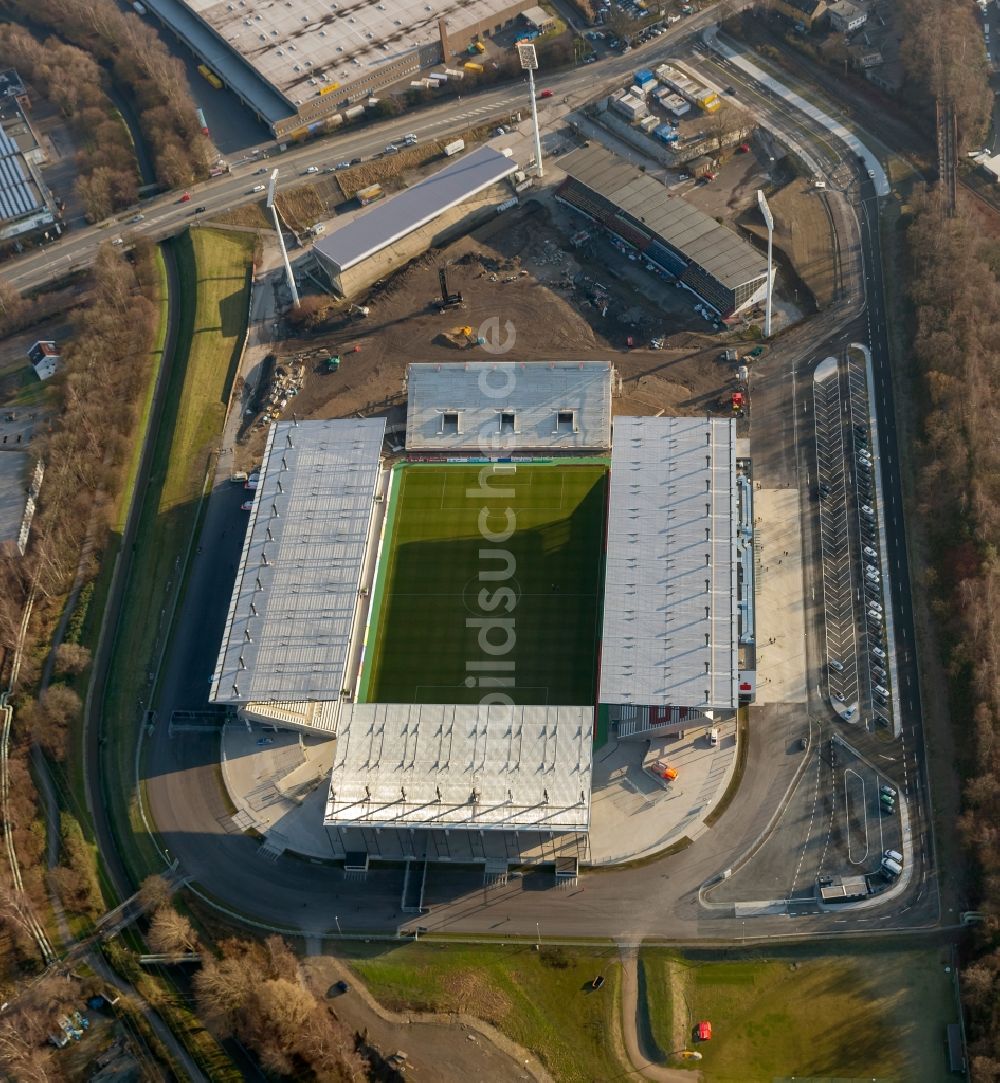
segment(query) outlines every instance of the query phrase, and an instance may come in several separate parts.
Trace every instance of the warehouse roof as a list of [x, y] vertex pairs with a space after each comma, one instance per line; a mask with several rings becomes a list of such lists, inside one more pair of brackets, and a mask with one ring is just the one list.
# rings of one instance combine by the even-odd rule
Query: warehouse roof
[[586, 831], [589, 824], [591, 781], [593, 708], [559, 706], [343, 704], [337, 729], [337, 744], [325, 819], [326, 825], [418, 828], [465, 827], [502, 830]]
[[211, 691], [213, 702], [243, 704], [256, 701], [337, 700], [341, 695], [370, 529], [385, 422], [382, 418], [277, 423], [270, 430]]
[[737, 613], [735, 423], [730, 420], [687, 417], [619, 417], [615, 420], [610, 485], [600, 689], [599, 702], [732, 709], [738, 702], [738, 636]]
[[490, 147], [484, 146], [391, 198], [315, 243], [314, 251], [342, 272], [438, 217], [443, 213], [516, 171], [517, 163]]
[[408, 396], [406, 446], [408, 450], [479, 450], [483, 453], [534, 449], [557, 450], [607, 450], [611, 443], [612, 365], [607, 361], [572, 362], [477, 362], [415, 363], [408, 366]]
[[662, 183], [595, 145], [578, 149], [560, 160], [560, 165], [570, 177], [613, 203], [705, 270], [726, 287], [732, 289], [766, 275], [766, 258], [732, 231], [680, 197], [670, 194]]
[[[460, 5], [451, 0], [385, 0], [360, 4], [322, 0], [256, 3], [252, 0], [182, 0], [183, 5], [205, 22], [218, 37], [256, 69], [267, 82], [296, 105], [317, 97], [325, 87], [348, 83], [440, 40], [438, 21], [443, 15], [449, 31], [456, 33], [481, 23], [488, 25], [510, 5], [511, 0], [465, 0]], [[151, 0], [154, 10], [160, 11], [165, 0]], [[458, 49], [468, 44], [468, 39], [455, 42]]]
[[[195, 0], [144, 0], [145, 5], [168, 27], [214, 70], [222, 80], [257, 111], [268, 124], [273, 124], [291, 115], [295, 110], [266, 80], [255, 64], [253, 57], [243, 57], [237, 48], [238, 42], [230, 42], [231, 35], [218, 36], [211, 22], [201, 10], [205, 5]], [[239, 14], [240, 29], [246, 32], [246, 45], [250, 46], [251, 32], [243, 26], [243, 20], [249, 17], [246, 7], [233, 0], [234, 13], [229, 13], [224, 4], [216, 3], [216, 7], [228, 14]]]
[[14, 140], [4, 129], [0, 127], [0, 221], [4, 221], [21, 218], [33, 213], [42, 212], [46, 210], [41, 194], [31, 175], [21, 151]]

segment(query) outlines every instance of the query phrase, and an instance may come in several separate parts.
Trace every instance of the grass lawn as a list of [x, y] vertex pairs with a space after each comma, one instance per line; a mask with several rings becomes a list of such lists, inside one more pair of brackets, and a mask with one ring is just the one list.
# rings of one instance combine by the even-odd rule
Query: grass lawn
[[[946, 1024], [957, 1021], [951, 983], [938, 950], [888, 950], [876, 945], [853, 954], [833, 950], [807, 955], [789, 952], [784, 957], [720, 962], [692, 962], [665, 951], [647, 950], [641, 954], [646, 971], [650, 1026], [655, 1043], [665, 1052], [692, 1047], [691, 1030], [700, 1019], [713, 1023], [713, 1040], [697, 1045], [704, 1058], [698, 1065], [709, 1083], [744, 1083], [794, 1077], [818, 1077], [902, 1079], [915, 1083], [940, 1080], [947, 1075], [944, 1042]], [[676, 1015], [681, 1033], [674, 1033], [671, 1021]]]
[[[528, 945], [491, 947], [418, 943], [392, 947], [359, 944], [344, 945], [347, 959], [377, 999], [392, 1010], [463, 1011], [489, 1022], [513, 1040], [535, 1053], [555, 1078], [564, 1083], [626, 1078], [626, 1073], [615, 1057], [612, 1032], [614, 1013], [620, 1012], [620, 973], [616, 950], [543, 949], [539, 954]], [[589, 988], [594, 975], [605, 974], [605, 986], [597, 992]]]
[[[469, 673], [497, 672], [505, 661], [513, 685], [498, 687], [518, 704], [585, 705], [594, 703], [596, 654], [603, 565], [603, 522], [607, 473], [606, 466], [518, 464], [513, 472], [495, 472], [480, 485], [478, 465], [408, 466], [397, 471], [390, 525], [373, 606], [376, 622], [366, 675], [369, 702], [480, 703], [486, 692]], [[510, 626], [471, 624], [504, 620]]]
[[177, 352], [170, 373], [146, 491], [108, 679], [104, 709], [107, 798], [116, 807], [113, 820], [124, 828], [133, 818], [133, 785], [135, 741], [141, 702], [148, 707], [150, 695], [147, 674], [155, 670], [158, 653], [167, 636], [166, 618], [174, 592], [179, 586], [182, 564], [195, 522], [209, 462], [223, 426], [228, 394], [242, 343], [249, 305], [249, 275], [254, 236], [201, 229], [184, 234], [176, 243], [181, 289]]

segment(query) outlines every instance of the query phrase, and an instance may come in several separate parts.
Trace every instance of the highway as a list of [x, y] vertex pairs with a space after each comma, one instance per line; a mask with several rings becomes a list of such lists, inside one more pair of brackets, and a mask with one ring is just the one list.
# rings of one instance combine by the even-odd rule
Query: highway
[[[362, 881], [350, 879], [336, 866], [282, 857], [272, 862], [261, 856], [259, 841], [239, 831], [218, 781], [219, 739], [188, 734], [169, 738], [166, 723], [172, 709], [203, 707], [242, 541], [241, 490], [220, 491], [208, 502], [196, 556], [178, 616], [157, 703], [160, 720], [144, 756], [143, 782], [165, 859], [180, 859], [182, 870], [213, 903], [266, 925], [316, 935], [427, 930], [481, 937], [545, 937], [731, 941], [759, 939], [929, 927], [938, 919], [930, 893], [918, 882], [907, 900], [853, 915], [847, 924], [833, 924], [829, 915], [775, 915], [753, 919], [750, 930], [727, 908], [704, 907], [699, 890], [740, 857], [782, 806], [802, 759], [788, 752], [804, 731], [807, 715], [829, 716], [820, 699], [753, 710], [746, 774], [735, 800], [712, 829], [681, 853], [629, 870], [587, 873], [576, 886], [557, 889], [550, 870], [511, 879], [506, 886], [484, 890], [481, 871], [437, 866], [428, 874], [427, 912], [416, 919], [400, 913], [402, 869], [377, 867]], [[913, 694], [906, 749], [916, 778], [923, 778], [916, 671], [891, 393], [878, 240], [876, 200], [867, 178], [857, 179], [857, 167], [783, 104], [771, 101], [743, 80], [738, 91], [778, 131], [786, 127], [828, 166], [852, 201], [830, 201], [841, 245], [841, 296], [837, 304], [779, 339], [761, 366], [763, 389], [754, 411], [769, 422], [752, 433], [752, 454], [772, 484], [795, 485], [806, 500], [809, 466], [800, 432], [802, 392], [815, 362], [856, 339], [871, 341], [879, 383], [880, 434], [893, 536], [893, 604], [908, 653], [901, 652], [901, 678]], [[454, 132], [477, 118], [502, 115], [527, 105], [524, 94], [509, 86], [292, 150], [266, 163], [279, 166], [286, 182], [310, 165], [326, 166], [344, 158], [370, 155], [410, 130], [423, 139]], [[219, 210], [261, 198], [249, 193], [259, 162], [234, 165], [234, 173], [193, 188], [191, 203], [177, 204], [175, 194], [149, 202], [137, 230], [159, 238], [191, 221], [193, 206]], [[594, 97], [598, 82], [616, 86], [624, 73], [677, 53], [678, 44], [712, 20], [704, 11], [640, 50], [539, 83], [574, 103]], [[4, 267], [4, 277], [25, 289], [90, 261], [101, 241], [120, 232], [95, 227], [70, 236], [44, 252], [27, 254]], [[809, 637], [818, 645], [818, 612], [812, 611]], [[822, 659], [811, 649], [810, 689]], [[106, 822], [99, 834], [103, 851], [109, 846]], [[724, 82], [736, 85], [739, 77], [726, 68]], [[97, 731], [88, 734], [88, 752], [96, 747]]]

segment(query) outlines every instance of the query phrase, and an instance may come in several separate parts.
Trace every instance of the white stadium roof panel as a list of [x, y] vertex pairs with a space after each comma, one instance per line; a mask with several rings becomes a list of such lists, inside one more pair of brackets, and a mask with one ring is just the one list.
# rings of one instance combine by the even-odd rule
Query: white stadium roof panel
[[573, 362], [473, 362], [415, 363], [408, 366], [407, 450], [480, 452], [484, 454], [521, 450], [580, 451], [607, 450], [611, 444], [612, 363], [605, 361]]
[[601, 651], [600, 702], [610, 704], [659, 705], [723, 709], [738, 705], [738, 635], [737, 612], [735, 423], [729, 420], [680, 417], [618, 417], [615, 422], [611, 467], [603, 632]]
[[378, 205], [315, 243], [314, 250], [339, 272], [343, 272], [496, 183], [517, 170], [517, 163], [491, 147], [485, 146], [463, 156], [453, 163]]
[[211, 691], [212, 701], [245, 705], [254, 702], [340, 700], [369, 535], [384, 432], [383, 419], [351, 419], [280, 423], [271, 427]]
[[343, 704], [339, 718], [336, 749], [325, 821], [328, 826], [423, 828], [472, 828], [490, 830], [587, 831], [589, 824], [591, 789], [593, 708], [559, 706]]

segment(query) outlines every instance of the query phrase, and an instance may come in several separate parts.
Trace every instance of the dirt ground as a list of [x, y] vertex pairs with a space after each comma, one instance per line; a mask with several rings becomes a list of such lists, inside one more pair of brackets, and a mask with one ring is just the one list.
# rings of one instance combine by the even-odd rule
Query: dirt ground
[[[829, 218], [823, 204], [822, 193], [811, 186], [808, 180], [799, 178], [768, 198], [775, 220], [774, 245], [790, 262], [795, 272], [812, 295], [817, 307], [823, 309], [833, 302], [835, 288], [833, 235]], [[749, 210], [739, 217], [739, 224], [766, 241], [766, 230], [756, 210]], [[785, 293], [790, 285], [786, 280]]]
[[[461, 346], [463, 325], [491, 343], [511, 344], [502, 359], [534, 361], [603, 357], [613, 360], [622, 378], [621, 394], [615, 400], [615, 412], [634, 414], [723, 412], [721, 397], [734, 386], [734, 370], [715, 361], [721, 346], [734, 343], [733, 333], [719, 335], [693, 311], [692, 295], [652, 276], [602, 238], [594, 236], [573, 250], [567, 239], [580, 230], [584, 220], [534, 202], [498, 218], [443, 249], [435, 249], [376, 286], [359, 303], [371, 307], [368, 319], [356, 318], [336, 332], [282, 341], [279, 359], [305, 358], [308, 373], [303, 390], [284, 411], [305, 418], [389, 414], [390, 422], [401, 419], [406, 365], [411, 361], [483, 361], [498, 356], [479, 344]], [[463, 293], [463, 307], [440, 312], [438, 268], [448, 264], [449, 290]], [[325, 361], [333, 353], [343, 358], [339, 371], [327, 373]], [[664, 349], [649, 349], [653, 337], [663, 337]], [[262, 428], [252, 438], [263, 441]]]

